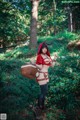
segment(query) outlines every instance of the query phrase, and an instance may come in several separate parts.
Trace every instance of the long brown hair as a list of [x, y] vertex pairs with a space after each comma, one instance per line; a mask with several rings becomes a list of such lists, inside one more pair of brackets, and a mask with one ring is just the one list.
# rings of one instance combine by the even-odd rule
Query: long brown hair
[[40, 53], [42, 53], [42, 49], [45, 48], [46, 48], [48, 52], [48, 47], [46, 43], [44, 42], [42, 45], [41, 50], [40, 48]]

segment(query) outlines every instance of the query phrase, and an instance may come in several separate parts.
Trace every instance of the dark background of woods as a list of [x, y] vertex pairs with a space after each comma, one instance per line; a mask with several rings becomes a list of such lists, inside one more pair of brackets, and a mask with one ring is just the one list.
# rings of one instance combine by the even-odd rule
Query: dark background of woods
[[59, 57], [58, 56], [57, 62], [54, 68], [49, 68], [49, 76], [50, 78], [48, 94], [46, 98], [46, 104], [47, 108], [46, 115], [46, 120], [79, 120], [80, 118], [80, 4], [78, 0], [75, 1], [71, 0], [73, 2], [65, 2], [65, 0], [62, 1], [58, 0], [40, 0], [42, 1], [34, 0], [20, 0], [16, 1], [6, 0], [0, 0], [0, 56], [0, 113], [7, 113], [8, 117], [8, 120], [35, 120], [33, 112], [31, 109], [32, 104], [33, 105], [35, 106], [38, 93], [39, 93], [39, 87], [35, 80], [30, 80], [22, 76], [20, 72], [20, 67], [28, 62], [32, 59], [35, 59], [39, 43], [46, 41], [48, 45], [51, 55], [52, 57], [56, 51], [56, 53], [57, 53]]

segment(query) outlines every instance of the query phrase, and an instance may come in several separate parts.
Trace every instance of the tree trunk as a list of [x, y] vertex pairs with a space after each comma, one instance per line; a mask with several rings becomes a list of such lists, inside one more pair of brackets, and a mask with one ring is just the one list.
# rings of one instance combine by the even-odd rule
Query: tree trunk
[[73, 30], [73, 26], [72, 15], [72, 11], [70, 7], [69, 8], [69, 22], [68, 27], [70, 32], [74, 31]]
[[70, 10], [70, 30], [72, 33], [73, 29], [72, 18], [72, 12]]
[[[56, 2], [57, 1], [53, 0], [53, 9], [54, 13], [53, 16], [56, 16]], [[57, 31], [56, 25], [54, 25], [54, 35], [56, 35]]]
[[32, 9], [31, 14], [31, 19], [30, 32], [30, 48], [35, 48], [37, 45], [37, 22], [38, 14], [38, 10], [39, 0], [33, 0], [31, 1], [32, 5]]

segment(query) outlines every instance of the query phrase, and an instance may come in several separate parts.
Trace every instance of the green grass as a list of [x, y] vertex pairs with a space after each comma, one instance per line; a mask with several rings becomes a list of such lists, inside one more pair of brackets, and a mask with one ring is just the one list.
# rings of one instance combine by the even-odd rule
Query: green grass
[[[47, 41], [50, 52], [52, 56], [56, 52], [57, 52], [59, 56], [57, 60], [58, 64], [56, 64], [54, 68], [49, 68], [49, 78], [50, 78], [48, 94], [46, 99], [46, 105], [48, 109], [52, 108], [51, 109], [47, 114], [47, 120], [53, 120], [53, 118], [56, 120], [66, 120], [68, 116], [70, 118], [68, 120], [72, 120], [71, 119], [75, 120], [75, 117], [79, 118], [79, 116], [75, 111], [80, 108], [80, 99], [79, 101], [78, 96], [80, 89], [79, 84], [80, 86], [80, 54], [79, 50], [72, 49], [74, 50], [70, 51], [67, 48], [67, 44], [71, 41], [76, 40], [80, 38], [79, 34], [70, 33], [66, 31], [62, 32], [64, 33], [60, 33], [56, 36], [38, 37], [38, 45], [42, 42], [46, 40], [46, 43]], [[1, 99], [0, 106], [0, 112], [4, 112], [8, 113], [8, 116], [9, 120], [26, 120], [24, 119], [30, 120], [34, 120], [34, 116], [33, 113], [29, 107], [31, 105], [37, 104], [36, 103], [37, 95], [38, 95], [40, 91], [39, 86], [36, 82], [35, 80], [30, 80], [22, 76], [20, 70], [21, 65], [23, 65], [33, 57], [35, 56], [37, 52], [37, 48], [33, 50], [30, 50], [28, 46], [25, 46], [21, 47], [17, 47], [10, 51], [5, 53], [0, 54], [0, 74], [1, 72], [0, 79], [0, 101]], [[24, 114], [26, 110], [27, 118], [23, 117], [23, 112]]]

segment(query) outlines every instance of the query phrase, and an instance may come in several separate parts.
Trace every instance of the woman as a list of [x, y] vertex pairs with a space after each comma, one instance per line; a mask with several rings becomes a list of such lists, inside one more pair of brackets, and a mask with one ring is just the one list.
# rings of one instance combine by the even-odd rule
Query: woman
[[[53, 62], [56, 62], [56, 60], [52, 60], [50, 56], [50, 55], [47, 44], [44, 42], [42, 43], [41, 43], [39, 47], [37, 56], [36, 65], [39, 69], [39, 70], [36, 75], [36, 80], [40, 86], [41, 92], [38, 97], [38, 108], [43, 109], [44, 109], [44, 105], [45, 99], [47, 93], [48, 87], [49, 78], [48, 75], [48, 69], [51, 65], [52, 67]], [[57, 58], [56, 56], [55, 58]]]

